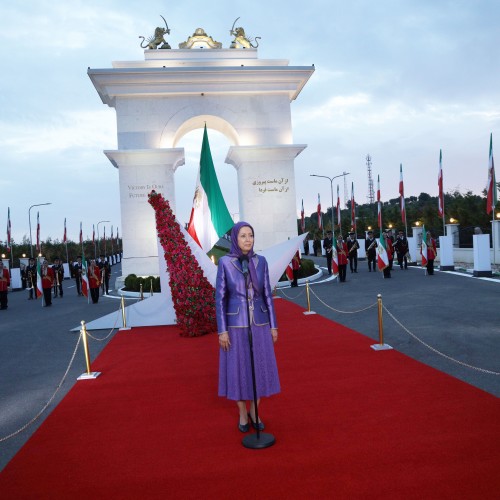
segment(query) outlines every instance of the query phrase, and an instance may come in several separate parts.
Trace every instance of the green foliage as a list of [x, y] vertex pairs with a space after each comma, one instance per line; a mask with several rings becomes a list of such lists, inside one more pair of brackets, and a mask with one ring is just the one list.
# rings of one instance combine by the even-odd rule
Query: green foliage
[[[491, 216], [486, 214], [486, 192], [483, 196], [475, 195], [469, 191], [464, 194], [457, 191], [444, 194], [444, 203], [446, 220], [447, 224], [451, 218], [457, 220], [460, 226], [460, 244], [466, 246], [472, 243], [472, 233], [471, 228], [479, 226], [485, 234], [491, 233]], [[417, 196], [410, 196], [405, 199], [406, 216], [408, 229], [411, 236], [411, 228], [417, 222], [424, 224], [426, 228], [432, 231], [435, 237], [443, 235], [443, 221], [438, 215], [438, 201], [437, 196], [431, 196], [425, 192]], [[356, 205], [356, 219], [357, 233], [359, 237], [363, 237], [370, 226], [378, 237], [377, 208], [377, 203]], [[405, 229], [401, 216], [398, 196], [382, 203], [382, 219], [385, 228], [391, 225], [395, 229]], [[309, 217], [305, 217], [305, 226], [311, 240], [315, 236], [323, 237], [323, 232], [318, 230], [317, 213], [313, 212]], [[347, 209], [341, 210], [342, 232], [345, 236], [351, 229], [351, 213], [349, 200]], [[331, 228], [331, 208], [327, 208], [327, 212], [323, 214], [323, 222], [326, 230]], [[298, 233], [300, 233], [300, 217], [297, 221]], [[334, 230], [338, 233], [339, 229], [336, 225]]]
[[139, 277], [134, 274], [129, 274], [125, 279], [125, 291], [141, 292], [141, 284], [144, 295], [150, 293], [151, 289], [151, 282], [153, 285], [153, 292], [158, 294], [161, 290], [160, 277], [158, 276]]

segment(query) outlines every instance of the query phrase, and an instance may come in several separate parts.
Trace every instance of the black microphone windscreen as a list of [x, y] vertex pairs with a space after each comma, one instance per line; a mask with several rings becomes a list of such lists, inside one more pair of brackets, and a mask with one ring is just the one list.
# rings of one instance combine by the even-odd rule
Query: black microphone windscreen
[[246, 274], [248, 273], [248, 264], [249, 266], [248, 257], [246, 256], [242, 256], [241, 258], [240, 256], [240, 261], [242, 268], [243, 273]]

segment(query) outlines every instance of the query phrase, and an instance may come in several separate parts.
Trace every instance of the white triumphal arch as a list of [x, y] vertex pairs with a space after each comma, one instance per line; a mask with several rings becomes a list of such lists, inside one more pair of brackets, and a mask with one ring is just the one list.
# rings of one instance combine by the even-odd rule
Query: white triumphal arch
[[184, 161], [184, 149], [176, 147], [180, 139], [190, 131], [204, 126], [222, 132], [231, 144], [225, 161], [237, 169], [240, 219], [253, 223], [258, 249], [266, 248], [297, 234], [294, 159], [307, 145], [293, 143], [290, 103], [296, 98], [314, 71], [314, 66], [290, 66], [288, 60], [260, 60], [256, 49], [233, 41], [230, 48], [222, 48], [199, 27], [178, 49], [145, 49], [145, 61], [113, 62], [111, 69], [89, 69], [88, 74], [103, 102], [116, 110], [118, 149], [105, 151], [106, 156], [119, 171], [121, 213], [121, 233], [123, 244], [122, 272], [124, 276], [133, 273], [140, 275], [158, 275], [159, 269], [154, 213], [146, 199], [152, 188], [166, 196], [175, 212], [174, 172]]

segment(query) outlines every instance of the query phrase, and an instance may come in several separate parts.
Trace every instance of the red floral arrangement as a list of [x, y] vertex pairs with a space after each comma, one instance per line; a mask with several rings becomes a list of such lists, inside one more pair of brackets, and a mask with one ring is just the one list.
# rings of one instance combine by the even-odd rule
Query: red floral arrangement
[[215, 290], [206, 278], [184, 237], [175, 218], [168, 202], [162, 195], [152, 191], [148, 196], [148, 201], [155, 211], [157, 232], [162, 246], [169, 274], [169, 282], [178, 325], [181, 330], [181, 336], [190, 337], [199, 336], [217, 331], [215, 308]]

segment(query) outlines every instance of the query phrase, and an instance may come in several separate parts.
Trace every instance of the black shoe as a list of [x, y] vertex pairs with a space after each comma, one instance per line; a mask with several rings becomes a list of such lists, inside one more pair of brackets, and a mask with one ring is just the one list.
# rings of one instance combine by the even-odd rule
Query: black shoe
[[262, 421], [257, 424], [257, 423], [253, 421], [250, 415], [250, 413], [248, 413], [248, 417], [250, 422], [251, 422], [253, 428], [256, 430], [259, 429], [257, 430], [263, 431], [265, 427], [263, 422]]
[[238, 423], [238, 430], [239, 428], [240, 432], [245, 433], [249, 431], [250, 430], [250, 426], [249, 423], [245, 424]]

